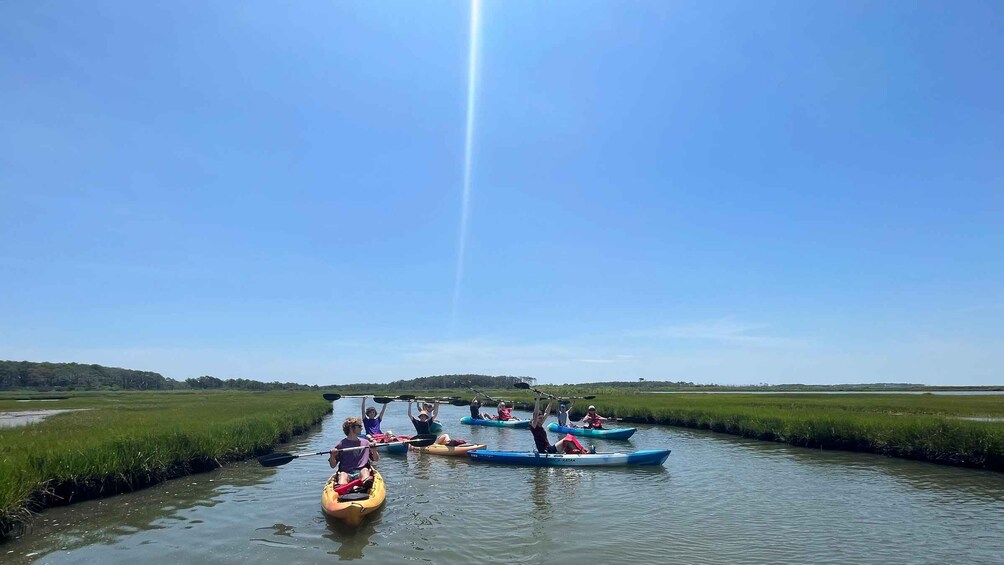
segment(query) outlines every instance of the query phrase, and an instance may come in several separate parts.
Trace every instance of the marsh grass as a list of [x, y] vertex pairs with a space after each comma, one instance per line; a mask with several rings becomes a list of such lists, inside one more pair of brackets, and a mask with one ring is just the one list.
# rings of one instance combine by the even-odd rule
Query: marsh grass
[[131, 393], [80, 394], [56, 402], [30, 403], [11, 401], [11, 395], [0, 396], [0, 411], [83, 408], [87, 410], [54, 415], [39, 423], [13, 428], [0, 429], [0, 535], [5, 535], [25, 524], [31, 510], [126, 491], [185, 474], [214, 468], [225, 462], [267, 452], [270, 448], [318, 422], [331, 407], [316, 392], [253, 392]]

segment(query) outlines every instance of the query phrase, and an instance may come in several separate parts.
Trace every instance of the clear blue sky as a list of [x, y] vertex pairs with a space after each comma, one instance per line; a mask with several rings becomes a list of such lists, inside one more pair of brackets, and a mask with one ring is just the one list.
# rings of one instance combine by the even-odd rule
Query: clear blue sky
[[460, 286], [455, 288], [461, 232], [471, 6], [464, 2], [39, 2], [0, 2], [0, 359], [94, 363], [155, 371], [179, 379], [203, 375], [328, 384], [460, 373], [531, 375], [549, 383], [647, 378], [722, 383], [914, 382], [940, 384], [1004, 384], [1004, 9], [1000, 2], [582, 2], [487, 2], [481, 6], [470, 187]]

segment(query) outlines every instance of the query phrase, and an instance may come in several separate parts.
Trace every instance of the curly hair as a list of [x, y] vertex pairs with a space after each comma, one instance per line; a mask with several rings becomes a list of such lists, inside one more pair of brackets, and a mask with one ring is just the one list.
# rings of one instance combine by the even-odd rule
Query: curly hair
[[344, 420], [342, 425], [343, 433], [348, 435], [350, 427], [356, 425], [362, 426], [362, 422], [360, 418], [356, 417], [349, 417]]

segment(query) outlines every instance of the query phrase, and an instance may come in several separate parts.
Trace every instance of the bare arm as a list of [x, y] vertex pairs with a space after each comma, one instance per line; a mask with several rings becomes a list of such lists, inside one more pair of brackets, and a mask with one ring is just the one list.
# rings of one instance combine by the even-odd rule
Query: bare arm
[[412, 407], [413, 401], [409, 399], [408, 404], [408, 416], [410, 420], [413, 420], [412, 411]]
[[536, 428], [537, 426], [537, 420], [540, 413], [540, 402], [541, 398], [539, 394], [537, 394], [534, 405], [533, 412], [530, 423], [530, 426]]
[[440, 402], [438, 401], [437, 400], [434, 404], [432, 412], [430, 415], [430, 420], [435, 420], [438, 415], [439, 405], [440, 407]]
[[365, 394], [362, 398], [361, 411], [361, 417], [362, 419], [366, 419], [366, 397]]
[[388, 405], [386, 402], [385, 404], [383, 404], [382, 408], [378, 417], [378, 419], [382, 422], [383, 417]]

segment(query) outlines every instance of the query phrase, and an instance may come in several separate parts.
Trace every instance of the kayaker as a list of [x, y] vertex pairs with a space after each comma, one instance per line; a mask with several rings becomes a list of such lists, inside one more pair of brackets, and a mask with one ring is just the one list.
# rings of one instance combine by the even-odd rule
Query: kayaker
[[374, 436], [382, 434], [381, 427], [381, 422], [387, 407], [384, 403], [378, 416], [376, 408], [371, 406], [367, 408], [366, 403], [366, 396], [362, 397], [362, 421], [364, 428], [365, 436], [372, 440]]
[[533, 414], [530, 423], [530, 430], [534, 440], [538, 453], [548, 453], [552, 454], [561, 452], [566, 454], [577, 453], [585, 453], [584, 448], [570, 434], [566, 434], [565, 438], [559, 440], [552, 445], [548, 439], [544, 425], [546, 419], [550, 412], [553, 402], [549, 400], [543, 412], [540, 411], [541, 392], [537, 391], [535, 401]]
[[587, 409], [587, 414], [581, 419], [585, 424], [585, 428], [590, 429], [602, 429], [602, 422], [607, 419], [597, 414], [595, 406], [591, 405]]
[[[408, 400], [408, 416], [411, 420], [416, 430], [417, 435], [431, 434], [431, 428], [432, 420], [427, 410], [423, 408], [418, 412], [418, 418], [412, 417], [412, 403], [415, 401]], [[446, 445], [450, 443], [450, 437], [446, 434], [437, 437], [436, 443]], [[438, 409], [438, 402], [436, 402], [436, 409]]]
[[511, 408], [507, 406], [504, 401], [500, 401], [497, 408], [498, 412], [496, 420], [501, 421], [507, 421], [513, 419], [511, 412]]
[[472, 400], [470, 406], [470, 413], [472, 419], [483, 419], [480, 411], [481, 404], [476, 395]]
[[563, 427], [576, 427], [570, 420], [569, 415], [574, 402], [569, 402], [561, 401], [557, 414], [557, 424]]
[[[379, 461], [379, 455], [375, 444], [364, 438], [358, 437], [363, 429], [362, 421], [355, 417], [349, 417], [344, 420], [342, 427], [346, 437], [337, 443], [330, 453], [328, 465], [332, 468], [338, 468], [336, 482], [341, 485], [359, 479], [366, 483], [371, 478], [372, 462]], [[339, 450], [368, 445], [369, 449], [349, 451], [339, 451]]]

